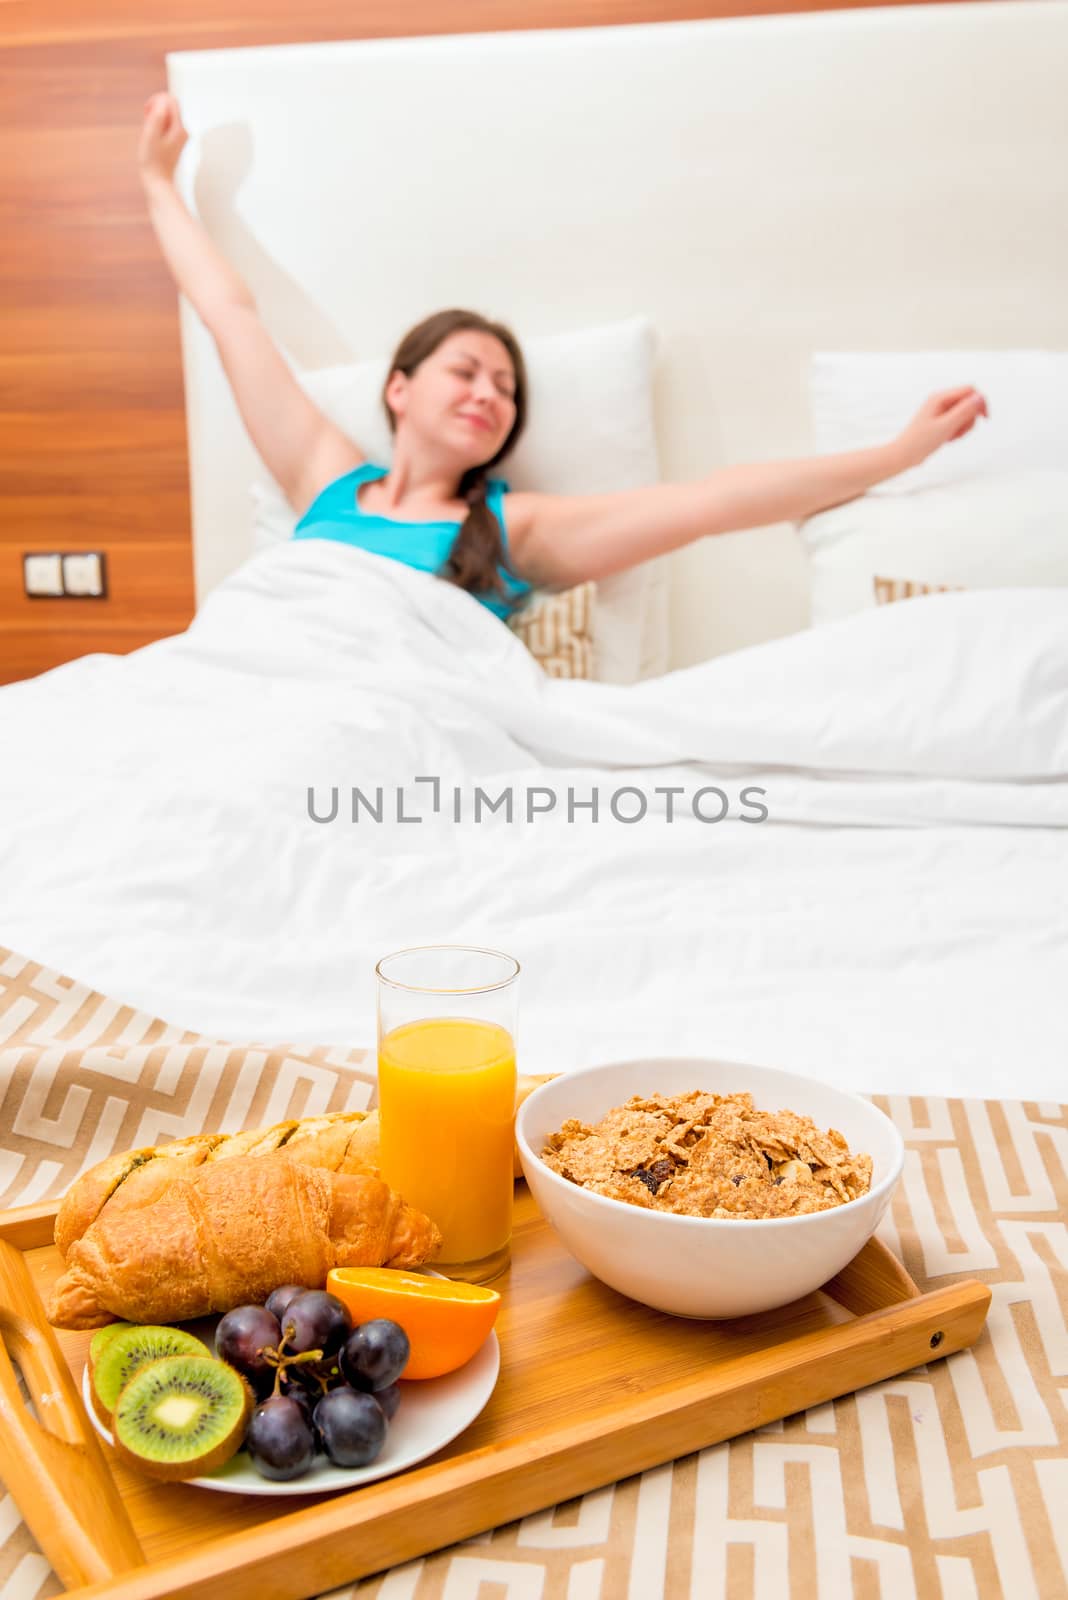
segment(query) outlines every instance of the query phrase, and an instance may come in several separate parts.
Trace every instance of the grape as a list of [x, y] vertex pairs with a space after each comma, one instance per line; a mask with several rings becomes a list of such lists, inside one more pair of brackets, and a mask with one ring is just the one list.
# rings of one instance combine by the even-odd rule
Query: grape
[[267, 1298], [265, 1304], [267, 1310], [281, 1322], [285, 1312], [292, 1300], [298, 1295], [306, 1292], [305, 1286], [289, 1284], [276, 1288]]
[[367, 1465], [377, 1457], [385, 1440], [387, 1425], [385, 1415], [373, 1395], [355, 1392], [347, 1387], [328, 1392], [317, 1404], [314, 1413], [315, 1430], [323, 1448], [333, 1464], [344, 1467], [357, 1467]]
[[277, 1319], [262, 1306], [246, 1304], [227, 1312], [218, 1323], [215, 1334], [215, 1352], [218, 1357], [248, 1378], [257, 1394], [265, 1394], [273, 1384], [274, 1367], [263, 1358], [264, 1348], [277, 1349], [281, 1338], [281, 1329]]
[[282, 1331], [288, 1350], [297, 1353], [320, 1350], [324, 1357], [337, 1353], [351, 1329], [351, 1321], [348, 1311], [340, 1301], [325, 1291], [303, 1291], [290, 1302], [282, 1320]]
[[388, 1422], [392, 1420], [400, 1404], [401, 1396], [401, 1391], [398, 1384], [395, 1383], [374, 1392], [374, 1398], [383, 1411]]
[[409, 1340], [403, 1329], [390, 1319], [378, 1318], [359, 1325], [348, 1337], [340, 1356], [341, 1371], [346, 1381], [354, 1390], [377, 1391], [391, 1386], [401, 1375], [408, 1361], [410, 1350]]
[[291, 1386], [287, 1389], [282, 1391], [283, 1396], [292, 1400], [299, 1406], [306, 1421], [311, 1426], [316, 1397], [301, 1387]]
[[315, 1440], [312, 1425], [301, 1405], [293, 1398], [280, 1395], [269, 1399], [256, 1406], [251, 1417], [245, 1439], [245, 1445], [252, 1463], [262, 1476], [279, 1481], [295, 1478], [307, 1472], [313, 1463], [315, 1452]]

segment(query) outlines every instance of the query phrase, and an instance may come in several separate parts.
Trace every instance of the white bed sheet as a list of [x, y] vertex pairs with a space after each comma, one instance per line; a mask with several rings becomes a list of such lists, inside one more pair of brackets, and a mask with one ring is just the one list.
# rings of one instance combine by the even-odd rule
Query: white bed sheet
[[[705, 663], [634, 688], [546, 681], [516, 640], [471, 598], [399, 564], [310, 540], [258, 555], [215, 591], [189, 632], [125, 657], [91, 656], [0, 694], [0, 942], [177, 1024], [232, 1040], [373, 1043], [375, 959], [394, 947], [443, 940], [498, 945], [523, 964], [520, 1060], [525, 1071], [564, 1070], [594, 1060], [690, 1052], [777, 1065], [865, 1091], [1053, 1099], [1064, 1094], [1068, 1017], [1061, 1001], [1068, 968], [1068, 598], [1059, 591], [991, 591], [911, 602]], [[558, 795], [557, 810], [532, 822], [469, 818], [478, 782], [494, 797], [509, 783], [520, 809], [529, 786]], [[347, 789], [381, 784], [419, 823], [347, 821]], [[686, 814], [695, 790], [718, 782], [736, 815], [712, 825]], [[646, 819], [628, 826], [606, 815], [610, 794], [629, 783], [649, 797]], [[770, 817], [758, 826], [735, 819], [745, 785], [759, 786]], [[602, 819], [565, 815], [568, 786], [583, 800], [598, 789]], [[340, 788], [338, 820], [317, 824], [307, 814], [309, 785], [321, 811]], [[682, 787], [671, 824], [655, 788]], [[434, 814], [432, 788], [414, 778], [438, 776], [443, 810]], [[466, 821], [450, 819], [455, 787]]]

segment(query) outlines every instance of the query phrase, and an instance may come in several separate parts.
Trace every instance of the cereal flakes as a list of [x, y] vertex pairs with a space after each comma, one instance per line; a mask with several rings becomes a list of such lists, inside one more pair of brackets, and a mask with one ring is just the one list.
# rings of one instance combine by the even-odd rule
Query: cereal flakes
[[683, 1096], [636, 1096], [591, 1127], [571, 1118], [550, 1138], [541, 1158], [558, 1174], [595, 1192], [649, 1209], [713, 1218], [758, 1219], [795, 1216], [826, 1210], [857, 1198], [871, 1189], [871, 1156], [851, 1153], [844, 1137], [834, 1129], [822, 1131], [808, 1118], [786, 1109], [772, 1113], [756, 1110], [748, 1092], [722, 1096], [695, 1090]]

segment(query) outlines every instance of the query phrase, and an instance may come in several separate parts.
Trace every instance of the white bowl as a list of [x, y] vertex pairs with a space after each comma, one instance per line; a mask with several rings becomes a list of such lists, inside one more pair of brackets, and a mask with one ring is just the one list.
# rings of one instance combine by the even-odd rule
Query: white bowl
[[[648, 1059], [590, 1067], [560, 1077], [538, 1088], [521, 1104], [516, 1121], [516, 1136], [525, 1177], [539, 1207], [573, 1255], [596, 1277], [625, 1295], [660, 1310], [690, 1318], [723, 1319], [752, 1314], [788, 1304], [826, 1283], [862, 1249], [883, 1217], [903, 1168], [904, 1144], [892, 1122], [870, 1102], [807, 1078], [774, 1069], [702, 1059]], [[873, 1161], [872, 1187], [865, 1196], [827, 1211], [795, 1217], [756, 1220], [699, 1218], [651, 1210], [594, 1193], [557, 1174], [539, 1158], [550, 1136], [572, 1117], [591, 1125], [635, 1095], [680, 1094], [694, 1090], [718, 1093], [749, 1092], [760, 1110], [788, 1109], [811, 1117], [820, 1129], [837, 1128], [855, 1153], [869, 1153]]]

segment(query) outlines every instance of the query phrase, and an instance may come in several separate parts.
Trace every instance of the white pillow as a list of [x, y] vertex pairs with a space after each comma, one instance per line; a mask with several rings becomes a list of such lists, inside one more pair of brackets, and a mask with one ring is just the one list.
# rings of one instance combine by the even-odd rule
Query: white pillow
[[868, 495], [805, 520], [800, 529], [809, 557], [813, 624], [824, 622], [875, 606], [874, 577], [885, 576], [931, 585], [973, 588], [1068, 586], [1068, 469], [1048, 469], [979, 477], [942, 487], [891, 496]]
[[923, 464], [877, 486], [872, 493], [886, 497], [982, 476], [1061, 467], [1068, 463], [1068, 351], [1017, 350], [985, 351], [947, 351], [855, 353], [816, 353], [808, 370], [814, 449], [819, 453], [835, 453], [887, 442], [903, 428], [931, 392], [967, 384], [977, 387], [987, 398], [990, 418], [980, 419], [970, 434], [943, 447]]
[[[527, 426], [516, 450], [493, 470], [514, 488], [574, 494], [607, 492], [657, 482], [659, 474], [652, 405], [653, 329], [645, 318], [541, 338], [521, 339], [528, 374], [530, 397]], [[626, 683], [666, 671], [668, 651], [667, 567], [663, 562], [649, 562], [597, 584], [595, 675], [603, 681]], [[379, 397], [387, 374], [388, 357], [352, 365], [296, 374], [318, 406], [377, 462], [386, 465], [392, 458], [392, 440]], [[264, 471], [253, 483], [256, 548], [290, 538], [297, 519], [278, 487]]]

